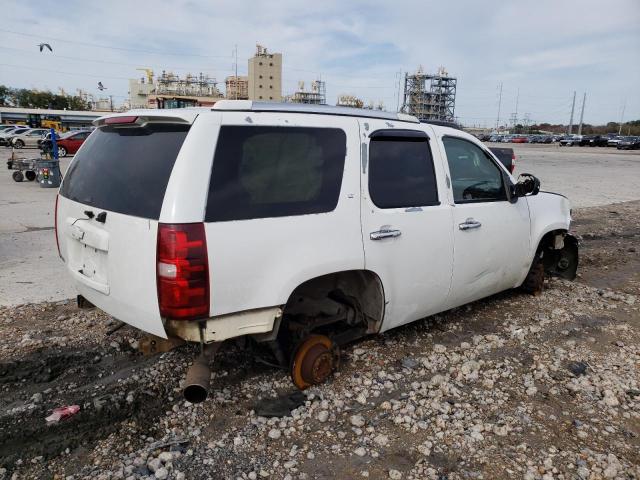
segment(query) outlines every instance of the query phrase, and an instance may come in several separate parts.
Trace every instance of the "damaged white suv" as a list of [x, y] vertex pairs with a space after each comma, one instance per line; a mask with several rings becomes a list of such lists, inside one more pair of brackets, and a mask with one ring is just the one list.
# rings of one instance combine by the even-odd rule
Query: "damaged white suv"
[[302, 389], [325, 380], [335, 368], [339, 346], [365, 335], [378, 333], [513, 287], [540, 292], [545, 273], [575, 278], [578, 259], [577, 241], [569, 234], [570, 206], [562, 195], [540, 192], [538, 179], [526, 174], [518, 183], [482, 143], [459, 129], [423, 123], [408, 115], [344, 108], [224, 100], [209, 108], [135, 111], [103, 117], [75, 157], [62, 184], [56, 204], [56, 231], [60, 254], [76, 284], [82, 301], [88, 301], [120, 320], [159, 337], [202, 343], [205, 354], [189, 371], [186, 395], [192, 402], [205, 400], [209, 379], [208, 360], [222, 340], [240, 337], [263, 344], [280, 366], [289, 369], [294, 383]]

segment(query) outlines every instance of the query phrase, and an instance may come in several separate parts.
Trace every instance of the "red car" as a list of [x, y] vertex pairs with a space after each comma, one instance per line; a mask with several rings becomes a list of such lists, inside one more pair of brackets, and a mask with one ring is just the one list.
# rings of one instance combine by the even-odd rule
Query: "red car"
[[84, 142], [91, 132], [89, 131], [77, 131], [73, 132], [69, 132], [61, 136], [61, 138], [57, 140], [58, 152], [59, 157], [64, 157], [68, 154], [75, 154], [80, 147]]
[[512, 140], [512, 143], [529, 143], [529, 138], [525, 136], [514, 136]]

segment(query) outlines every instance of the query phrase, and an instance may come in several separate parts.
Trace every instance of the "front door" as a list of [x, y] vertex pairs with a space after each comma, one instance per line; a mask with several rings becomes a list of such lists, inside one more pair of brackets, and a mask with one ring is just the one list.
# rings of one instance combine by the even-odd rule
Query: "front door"
[[382, 330], [386, 330], [437, 312], [442, 310], [450, 288], [453, 252], [451, 206], [447, 203], [442, 162], [433, 162], [432, 151], [433, 132], [428, 126], [400, 124], [368, 119], [360, 122], [362, 146], [362, 222], [365, 253], [365, 267], [378, 275], [383, 285], [386, 305]]
[[527, 202], [522, 200], [512, 203], [507, 200], [505, 176], [493, 157], [481, 147], [469, 139], [453, 136], [442, 136], [441, 143], [447, 158], [452, 185], [454, 204], [453, 212], [454, 262], [452, 286], [448, 308], [476, 300], [516, 286], [528, 267], [530, 246], [529, 212]]

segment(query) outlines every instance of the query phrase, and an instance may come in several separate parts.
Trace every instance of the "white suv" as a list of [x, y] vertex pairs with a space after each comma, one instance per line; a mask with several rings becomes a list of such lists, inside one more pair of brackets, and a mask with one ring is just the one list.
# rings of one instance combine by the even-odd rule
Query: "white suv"
[[[540, 192], [536, 177], [526, 175], [519, 184], [484, 145], [474, 137], [458, 129], [419, 122], [409, 115], [345, 108], [223, 100], [211, 108], [130, 111], [97, 119], [95, 130], [80, 149], [64, 178], [56, 204], [56, 232], [61, 256], [82, 297], [114, 317], [154, 335], [213, 345], [241, 335], [268, 346], [276, 361], [290, 370], [294, 383], [301, 388], [323, 381], [335, 367], [338, 346], [367, 334], [378, 333], [519, 285], [530, 291], [540, 291], [545, 273], [575, 278], [578, 258], [577, 241], [569, 235], [570, 203], [562, 195]], [[190, 399], [204, 400], [209, 373], [201, 361], [200, 391]]]

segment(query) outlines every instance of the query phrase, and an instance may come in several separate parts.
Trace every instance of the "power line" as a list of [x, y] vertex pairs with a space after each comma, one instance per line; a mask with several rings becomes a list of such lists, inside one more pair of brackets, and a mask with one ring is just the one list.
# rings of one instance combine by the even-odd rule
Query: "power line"
[[207, 58], [233, 58], [229, 56], [213, 55], [205, 55], [183, 52], [177, 53], [162, 51], [155, 51], [140, 49], [120, 47], [109, 45], [104, 45], [86, 42], [82, 42], [58, 38], [12, 31], [10, 30], [0, 29], [0, 32], [40, 39], [40, 40], [45, 39], [47, 40], [92, 47], [124, 51], [129, 51], [150, 54], [177, 56], [187, 56]]
[[[53, 56], [53, 57], [76, 61], [90, 62], [94, 63], [116, 65], [138, 68], [141, 64], [126, 63], [103, 60], [99, 60], [81, 57], [69, 56], [53, 53], [46, 56], [49, 57]], [[205, 73], [226, 72], [230, 72], [231, 70], [218, 69], [210, 71], [200, 69], [193, 67], [176, 67], [162, 66], [163, 69], [170, 70], [179, 70], [202, 71]], [[22, 49], [10, 47], [0, 46], [0, 49], [14, 51], [34, 55], [41, 56], [40, 52], [35, 52], [31, 50]], [[143, 62], [142, 65], [147, 65], [151, 67], [157, 67], [161, 65], [156, 63]]]

